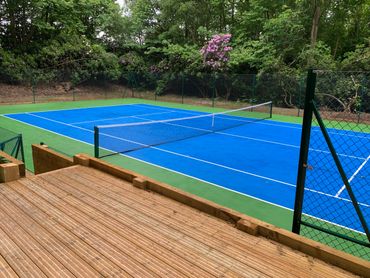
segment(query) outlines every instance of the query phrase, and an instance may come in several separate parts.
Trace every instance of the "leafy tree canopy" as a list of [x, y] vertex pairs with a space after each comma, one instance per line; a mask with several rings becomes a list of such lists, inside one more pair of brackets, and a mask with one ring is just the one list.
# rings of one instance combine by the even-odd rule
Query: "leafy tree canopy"
[[77, 83], [90, 78], [104, 78], [113, 80], [130, 71], [149, 72], [182, 72], [195, 74], [207, 71], [200, 50], [216, 35], [232, 34], [227, 56], [227, 66], [223, 70], [235, 73], [256, 73], [274, 71], [303, 72], [309, 67], [313, 67], [336, 70], [369, 70], [370, 60], [370, 4], [368, 0], [286, 0], [282, 1], [248, 0], [126, 0], [123, 8], [112, 0], [0, 0], [0, 75], [2, 79], [13, 82], [28, 80], [30, 73], [41, 72], [48, 78], [53, 70], [63, 71], [63, 77], [57, 77]]

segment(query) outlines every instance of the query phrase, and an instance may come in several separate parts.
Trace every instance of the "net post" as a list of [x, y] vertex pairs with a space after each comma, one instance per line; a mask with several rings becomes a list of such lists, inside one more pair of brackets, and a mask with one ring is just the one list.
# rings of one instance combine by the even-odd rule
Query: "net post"
[[99, 156], [99, 128], [96, 126], [94, 126], [94, 154], [95, 158], [99, 158], [100, 154]]
[[269, 109], [270, 107], [270, 113], [269, 118], [272, 118], [272, 112], [273, 104], [271, 100], [270, 104]]
[[298, 170], [296, 190], [295, 199], [293, 219], [292, 232], [299, 234], [300, 232], [301, 220], [303, 204], [305, 182], [307, 167], [308, 154], [313, 113], [313, 102], [315, 93], [316, 79], [316, 73], [310, 68], [307, 75], [306, 96], [305, 101], [303, 121], [301, 138], [300, 153], [298, 166]]

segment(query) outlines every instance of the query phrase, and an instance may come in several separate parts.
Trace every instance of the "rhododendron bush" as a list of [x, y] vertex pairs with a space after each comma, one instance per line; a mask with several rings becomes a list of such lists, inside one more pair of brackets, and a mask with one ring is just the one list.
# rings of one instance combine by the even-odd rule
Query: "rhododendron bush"
[[225, 68], [230, 58], [229, 52], [233, 49], [230, 45], [231, 34], [217, 34], [212, 37], [203, 47], [200, 51], [203, 57], [204, 65], [216, 71], [221, 70]]

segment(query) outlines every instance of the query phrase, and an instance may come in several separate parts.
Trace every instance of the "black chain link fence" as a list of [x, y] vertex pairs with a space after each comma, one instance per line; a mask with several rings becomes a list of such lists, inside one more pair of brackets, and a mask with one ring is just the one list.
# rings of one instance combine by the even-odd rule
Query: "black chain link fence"
[[132, 97], [163, 101], [228, 108], [238, 108], [243, 106], [256, 104], [272, 100], [274, 104], [276, 113], [297, 116], [301, 116], [304, 100], [305, 76], [294, 76], [280, 73], [258, 74], [228, 74], [224, 73], [210, 74], [200, 73], [196, 75], [164, 73], [160, 74], [150, 74], [126, 73], [121, 81], [130, 89], [126, 96]]
[[14, 103], [18, 102], [29, 103], [35, 103], [57, 101], [70, 101], [119, 98], [138, 98], [161, 101], [219, 107], [229, 109], [242, 107], [272, 100], [274, 105], [274, 113], [301, 117], [304, 99], [305, 76], [292, 75], [280, 73], [248, 74], [239, 74], [217, 73], [213, 74], [201, 73], [194, 75], [176, 73], [124, 72], [119, 80], [112, 81], [102, 75], [98, 78], [75, 81], [71, 81], [71, 77], [68, 72], [60, 70], [33, 70], [23, 77], [22, 81], [12, 81], [0, 75], [0, 103]]
[[[300, 233], [305, 236], [351, 254], [370, 260], [370, 246], [368, 230], [370, 222], [370, 72], [338, 72], [316, 71], [316, 90], [313, 105], [314, 112], [310, 136], [303, 203]], [[320, 124], [325, 126], [323, 129]]]

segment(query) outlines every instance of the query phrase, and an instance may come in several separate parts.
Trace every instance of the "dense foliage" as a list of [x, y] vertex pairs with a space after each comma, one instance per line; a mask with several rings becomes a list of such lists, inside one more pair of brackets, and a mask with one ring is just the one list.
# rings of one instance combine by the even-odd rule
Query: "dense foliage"
[[[23, 82], [32, 79], [55, 79], [77, 83], [90, 79], [116, 80], [130, 72], [173, 74], [174, 73], [198, 74], [214, 70], [233, 73], [286, 72], [292, 75], [298, 75], [310, 67], [325, 69], [354, 70], [370, 70], [370, 5], [368, 0], [286, 0], [282, 1], [246, 0], [126, 0], [123, 8], [112, 0], [0, 0], [0, 76], [3, 81], [12, 82]], [[220, 53], [206, 55], [201, 49], [206, 45], [216, 44], [219, 38], [228, 40], [223, 48], [224, 56], [218, 57]]]

